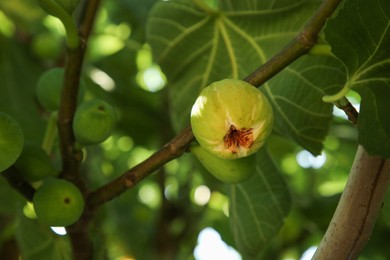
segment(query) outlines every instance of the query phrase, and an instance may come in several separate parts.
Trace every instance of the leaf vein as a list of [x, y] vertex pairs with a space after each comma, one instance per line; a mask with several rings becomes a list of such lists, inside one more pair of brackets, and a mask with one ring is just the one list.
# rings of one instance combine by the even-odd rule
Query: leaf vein
[[293, 102], [289, 99], [283, 96], [277, 95], [274, 96], [275, 100], [285, 101], [284, 102], [289, 105], [300, 110], [303, 112], [313, 116], [322, 117], [329, 117], [329, 115], [328, 114], [318, 113], [315, 112], [305, 108], [303, 106], [299, 106], [299, 105]]

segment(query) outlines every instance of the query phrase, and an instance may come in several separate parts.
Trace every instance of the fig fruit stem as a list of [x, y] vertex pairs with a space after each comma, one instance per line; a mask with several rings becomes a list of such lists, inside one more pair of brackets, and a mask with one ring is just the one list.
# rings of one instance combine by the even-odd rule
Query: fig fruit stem
[[51, 113], [49, 118], [47, 124], [43, 140], [42, 145], [43, 150], [49, 155], [51, 154], [52, 149], [54, 142], [55, 139], [57, 135], [57, 114], [59, 114], [55, 111]]
[[38, 0], [38, 2], [48, 10], [52, 13], [51, 14], [58, 18], [62, 23], [64, 27], [66, 32], [67, 46], [70, 48], [74, 49], [78, 47], [80, 42], [78, 34], [78, 32], [76, 24], [71, 15], [59, 4], [56, 1], [52, 0]]
[[321, 43], [317, 43], [310, 49], [308, 54], [312, 55], [321, 56], [325, 56], [334, 57], [334, 56], [331, 50], [331, 46], [327, 44]]

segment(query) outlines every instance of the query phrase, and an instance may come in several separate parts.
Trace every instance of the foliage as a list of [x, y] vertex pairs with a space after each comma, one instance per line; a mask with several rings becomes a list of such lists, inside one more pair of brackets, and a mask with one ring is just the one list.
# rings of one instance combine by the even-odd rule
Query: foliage
[[[346, 89], [354, 89], [361, 94], [362, 98], [361, 111], [359, 119], [359, 142], [363, 144], [370, 154], [378, 155], [386, 157], [390, 157], [390, 142], [389, 113], [386, 113], [387, 107], [387, 98], [390, 93], [390, 84], [388, 76], [390, 56], [386, 48], [390, 43], [390, 34], [389, 30], [390, 18], [389, 10], [390, 4], [385, 1], [377, 1], [373, 3], [367, 3], [363, 1], [348, 1], [339, 13], [334, 19], [330, 20], [325, 30], [326, 39], [332, 46], [333, 53], [342, 61], [345, 66], [347, 71], [348, 79], [344, 87]], [[374, 27], [372, 17], [376, 17]]]
[[[126, 192], [96, 209], [91, 209], [92, 220], [89, 224], [88, 234], [93, 244], [94, 259], [115, 259], [123, 257], [142, 259], [195, 259], [198, 235], [207, 227], [213, 227], [226, 243], [238, 250], [244, 259], [299, 259], [309, 247], [318, 245], [328, 225], [346, 182], [358, 144], [363, 144], [369, 154], [390, 158], [390, 121], [387, 100], [390, 95], [389, 50], [390, 1], [384, 1], [345, 0], [325, 25], [312, 52], [300, 57], [258, 88], [268, 97], [275, 114], [273, 133], [265, 147], [256, 154], [256, 171], [252, 178], [240, 184], [225, 184], [210, 175], [189, 150], [174, 160], [164, 163]], [[322, 1], [312, 0], [239, 1], [223, 0], [174, 0], [170, 1], [140, 0], [101, 1], [83, 62], [81, 80], [85, 86], [83, 102], [94, 99], [103, 100], [114, 107], [118, 125], [108, 139], [99, 144], [81, 148], [75, 144], [75, 154], [83, 157], [77, 179], [68, 178], [80, 188], [86, 198], [87, 211], [90, 193], [121, 176], [156, 152], [189, 125], [190, 110], [200, 91], [212, 82], [226, 78], [243, 79], [270, 59], [294, 39], [319, 7]], [[25, 142], [41, 143], [57, 172], [65, 167], [61, 151], [61, 134], [56, 131], [57, 114], [45, 110], [38, 101], [35, 92], [39, 77], [52, 68], [68, 66], [70, 52], [80, 44], [71, 24], [66, 31], [58, 19], [48, 15], [35, 0], [0, 1], [0, 112], [11, 116], [21, 126]], [[32, 207], [4, 178], [0, 176], [0, 259], [11, 251], [25, 259], [71, 259], [71, 232], [81, 227], [76, 225], [67, 227], [68, 235], [60, 236], [38, 221]], [[387, 259], [386, 239], [389, 235], [390, 211], [385, 206], [370, 241], [362, 254], [362, 259]], [[345, 104], [344, 95], [356, 106], [360, 106], [359, 122], [356, 128], [340, 113]], [[17, 183], [23, 182], [12, 166], [0, 175], [15, 175]], [[82, 0], [72, 17], [82, 16], [82, 6], [88, 2]], [[319, 167], [313, 154], [326, 159]], [[313, 51], [320, 45], [332, 48], [317, 52]], [[35, 181], [29, 189], [39, 188], [40, 183]]]

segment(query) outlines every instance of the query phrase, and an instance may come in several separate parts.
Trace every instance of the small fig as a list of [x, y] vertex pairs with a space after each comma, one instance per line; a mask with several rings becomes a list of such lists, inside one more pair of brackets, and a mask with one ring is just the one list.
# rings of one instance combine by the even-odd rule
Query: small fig
[[34, 36], [31, 43], [31, 49], [34, 54], [40, 58], [44, 59], [55, 60], [59, 58], [63, 51], [62, 42], [62, 38], [59, 36], [55, 34], [48, 32], [44, 32], [46, 33], [41, 33]]
[[205, 149], [199, 145], [194, 145], [190, 147], [190, 151], [195, 155], [200, 162], [205, 168], [208, 171], [215, 177], [221, 181], [227, 183], [233, 184], [242, 182], [248, 179], [255, 173], [256, 169], [256, 159], [255, 155], [253, 155], [233, 160], [229, 160], [223, 159], [212, 154]]
[[223, 159], [234, 159], [244, 157], [252, 154], [262, 147], [272, 130], [273, 120], [273, 110], [266, 96], [256, 88], [244, 81], [232, 79], [226, 79], [213, 83], [204, 89], [200, 94], [192, 108], [191, 115], [191, 122], [192, 130], [196, 139], [202, 147], [211, 153]]
[[[48, 111], [55, 111], [59, 109], [62, 88], [64, 76], [64, 68], [54, 68], [48, 70], [41, 75], [38, 81], [35, 93], [38, 100], [41, 105]], [[83, 81], [81, 81], [79, 90], [78, 95], [78, 101], [80, 101], [84, 95], [85, 87]]]
[[47, 177], [54, 177], [57, 173], [49, 157], [46, 153], [38, 144], [31, 142], [26, 142], [24, 146], [21, 154], [15, 163], [15, 167], [19, 173], [22, 178], [30, 182], [33, 182], [41, 180]]
[[39, 221], [49, 226], [69, 226], [79, 219], [84, 209], [84, 204], [85, 204], [83, 196], [78, 188], [70, 182], [62, 179], [50, 178], [44, 181], [42, 185], [38, 188], [33, 197], [33, 203], [35, 212]]
[[109, 104], [102, 100], [97, 99], [93, 99], [81, 104], [77, 109], [74, 117], [73, 124], [73, 129], [76, 140], [82, 145], [88, 145], [97, 144], [102, 142], [107, 139], [110, 135], [115, 126], [116, 122], [115, 111]]
[[17, 159], [20, 155], [22, 151], [24, 140], [24, 136], [21, 128], [17, 122], [12, 117], [7, 114], [0, 112], [0, 172], [1, 172], [10, 167]]

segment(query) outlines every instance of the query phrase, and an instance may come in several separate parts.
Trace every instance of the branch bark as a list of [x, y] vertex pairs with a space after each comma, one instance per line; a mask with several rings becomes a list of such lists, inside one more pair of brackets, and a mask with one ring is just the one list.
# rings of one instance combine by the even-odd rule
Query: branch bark
[[[58, 131], [60, 142], [60, 147], [62, 163], [62, 168], [61, 177], [74, 183], [81, 190], [85, 198], [88, 191], [84, 183], [80, 176], [80, 166], [82, 159], [82, 154], [81, 150], [76, 148], [72, 125], [73, 118], [76, 110], [80, 81], [88, 39], [93, 27], [100, 2], [100, 0], [90, 0], [86, 1], [82, 1], [82, 5], [79, 23], [79, 30], [80, 43], [77, 48], [67, 48], [63, 87], [61, 95], [60, 106], [58, 114]], [[73, 255], [73, 259], [93, 259], [93, 247], [89, 235], [89, 224], [92, 218], [94, 212], [90, 208], [86, 207], [80, 219], [74, 224], [66, 228], [71, 243]]]
[[76, 49], [68, 48], [67, 51], [63, 86], [61, 95], [60, 106], [58, 114], [58, 130], [60, 142], [60, 148], [62, 159], [62, 171], [61, 176], [75, 183], [81, 190], [85, 191], [85, 187], [80, 179], [79, 171], [79, 167], [82, 160], [82, 154], [80, 150], [75, 148], [75, 139], [73, 134], [72, 123], [77, 104], [77, 99], [82, 68], [86, 49], [89, 36], [92, 30], [100, 0], [92, 0], [88, 1], [84, 1], [79, 23], [79, 34], [81, 41], [81, 43]]
[[313, 258], [314, 260], [339, 259], [357, 259], [361, 251], [368, 241], [380, 210], [390, 181], [390, 159], [385, 159], [368, 155], [362, 146], [359, 146], [346, 186], [330, 224]]

